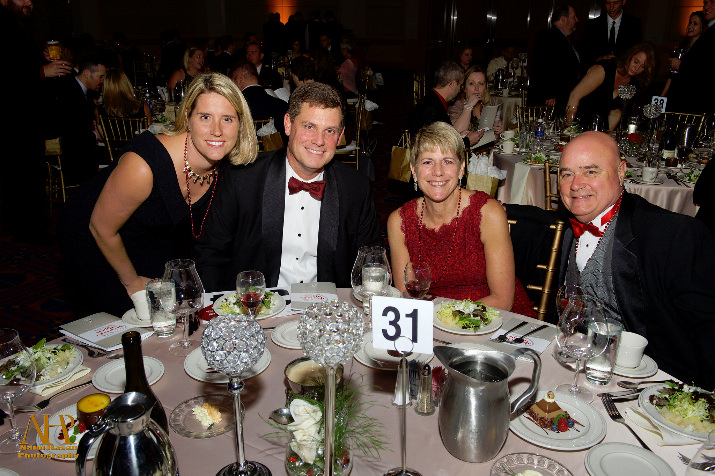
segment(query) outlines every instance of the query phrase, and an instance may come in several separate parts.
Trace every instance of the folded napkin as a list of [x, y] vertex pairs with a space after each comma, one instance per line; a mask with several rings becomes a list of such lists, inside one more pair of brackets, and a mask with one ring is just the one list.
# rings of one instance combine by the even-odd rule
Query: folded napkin
[[33, 386], [30, 390], [31, 392], [41, 396], [47, 396], [56, 392], [68, 384], [85, 376], [90, 372], [90, 368], [82, 365], [76, 368], [75, 371], [63, 379], [49, 384]]
[[366, 99], [365, 102], [365, 107], [366, 111], [372, 111], [378, 109], [379, 107], [377, 104], [372, 101]]
[[468, 166], [468, 173], [473, 174], [487, 176], [497, 178], [500, 180], [506, 179], [506, 171], [499, 169], [491, 164], [490, 157], [481, 154], [478, 158], [475, 154], [471, 154]]
[[697, 444], [701, 444], [702, 442], [678, 434], [652, 420], [641, 408], [634, 406], [625, 409], [625, 415], [632, 423], [645, 430], [656, 442], [660, 446], [671, 446]]
[[270, 135], [278, 132], [275, 126], [273, 121], [267, 123], [263, 126], [257, 131], [257, 136], [261, 137]]

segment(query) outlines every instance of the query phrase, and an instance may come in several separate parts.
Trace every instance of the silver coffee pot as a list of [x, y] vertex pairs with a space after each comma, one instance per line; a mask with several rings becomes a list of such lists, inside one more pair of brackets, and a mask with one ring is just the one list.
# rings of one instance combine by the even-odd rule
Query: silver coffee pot
[[[511, 355], [498, 351], [488, 351], [473, 349], [463, 349], [437, 345], [434, 349], [435, 355], [448, 370], [448, 374], [439, 408], [438, 423], [443, 444], [452, 455], [467, 462], [483, 462], [491, 460], [497, 455], [504, 443], [508, 434], [510, 419], [521, 412], [537, 391], [542, 361], [537, 353], [529, 349], [519, 349]], [[528, 355], [534, 363], [531, 383], [525, 392], [509, 404], [508, 379], [515, 369], [515, 358], [524, 354]]]
[[76, 476], [84, 476], [88, 451], [97, 439], [101, 437], [94, 461], [93, 475], [117, 476], [177, 476], [179, 472], [177, 459], [168, 434], [149, 418], [155, 401], [140, 393], [130, 392], [122, 395], [111, 402], [98, 422], [81, 439], [78, 446], [78, 456], [76, 460]]

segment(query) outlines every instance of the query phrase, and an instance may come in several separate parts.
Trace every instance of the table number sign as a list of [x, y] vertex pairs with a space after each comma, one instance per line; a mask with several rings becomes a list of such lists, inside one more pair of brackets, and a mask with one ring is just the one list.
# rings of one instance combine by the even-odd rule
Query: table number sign
[[[373, 347], [382, 349], [395, 350], [396, 343], [400, 337], [405, 337], [411, 340], [413, 344], [412, 352], [430, 354], [433, 349], [433, 321], [434, 303], [430, 301], [379, 296], [372, 296], [372, 305]], [[397, 348], [408, 352], [410, 349]]]
[[652, 97], [652, 101], [651, 103], [659, 107], [660, 109], [661, 114], [665, 113], [666, 109], [667, 101], [667, 97], [654, 96]]

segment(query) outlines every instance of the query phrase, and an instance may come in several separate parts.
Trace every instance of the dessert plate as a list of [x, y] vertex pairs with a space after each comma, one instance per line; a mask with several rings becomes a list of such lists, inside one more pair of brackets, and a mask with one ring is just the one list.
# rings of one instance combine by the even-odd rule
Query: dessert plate
[[299, 350], [303, 348], [297, 338], [297, 331], [299, 320], [293, 320], [284, 323], [276, 327], [271, 334], [271, 340], [279, 346], [289, 349]]
[[[235, 420], [232, 397], [227, 394], [208, 394], [194, 397], [179, 404], [170, 414], [169, 423], [172, 428], [180, 435], [185, 437], [198, 439], [209, 438], [220, 435], [234, 428]], [[222, 419], [219, 423], [214, 423], [208, 428], [204, 427], [201, 422], [197, 419], [193, 412], [193, 408], [197, 406], [201, 406], [205, 403], [209, 403], [215, 407], [220, 411]]]
[[657, 476], [675, 476], [675, 473], [665, 461], [654, 453], [643, 448], [628, 444], [617, 442], [608, 442], [596, 446], [589, 450], [585, 458], [585, 465], [588, 472], [591, 476], [629, 476], [639, 474]]
[[[124, 389], [126, 382], [125, 364], [123, 359], [105, 364], [96, 371], [92, 378], [93, 385], [100, 391], [110, 393], [124, 393]], [[144, 356], [144, 367], [148, 384], [152, 385], [158, 381], [164, 374], [164, 367], [163, 363], [154, 357]]]
[[[68, 430], [69, 436], [76, 436], [75, 441], [67, 445], [65, 441], [58, 438], [61, 432], [61, 426], [64, 421], [65, 426], [73, 421], [77, 424], [77, 410], [76, 403], [59, 411], [51, 416], [48, 421], [49, 429], [47, 443], [43, 442], [40, 433], [36, 438], [36, 443], [39, 447], [40, 452], [49, 455], [53, 459], [74, 463], [77, 451], [76, 448], [80, 440], [85, 433], [73, 434], [74, 426]], [[87, 458], [89, 460], [94, 458], [98, 449], [98, 444], [101, 439], [97, 439], [88, 451]], [[65, 446], [69, 446], [73, 449], [61, 449]], [[38, 418], [38, 425], [44, 420]], [[43, 434], [45, 433], [45, 428], [41, 426]]]

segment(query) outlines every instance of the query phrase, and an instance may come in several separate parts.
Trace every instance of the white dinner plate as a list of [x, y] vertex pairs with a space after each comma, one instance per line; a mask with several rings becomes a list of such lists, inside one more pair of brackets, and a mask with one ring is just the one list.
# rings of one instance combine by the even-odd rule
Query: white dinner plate
[[644, 354], [639, 366], [634, 368], [623, 367], [618, 365], [614, 365], [613, 373], [622, 376], [632, 378], [643, 378], [653, 376], [658, 370], [658, 364], [651, 358]]
[[708, 437], [708, 433], [704, 432], [687, 431], [684, 427], [675, 424], [665, 419], [660, 413], [655, 406], [650, 403], [650, 396], [658, 394], [661, 389], [667, 385], [657, 384], [644, 389], [641, 393], [638, 400], [639, 405], [651, 420], [661, 426], [665, 427], [678, 434], [700, 441], [707, 441]]
[[447, 325], [440, 320], [438, 316], [438, 312], [443, 304], [450, 301], [443, 301], [434, 305], [433, 325], [437, 328], [447, 332], [462, 335], [482, 335], [491, 333], [499, 329], [503, 323], [503, 319], [500, 317], [495, 317], [491, 323], [476, 330], [456, 328]]
[[299, 350], [303, 348], [297, 338], [297, 330], [299, 321], [298, 319], [286, 322], [276, 327], [271, 333], [271, 340], [279, 346], [289, 349]]
[[[76, 403], [59, 411], [51, 416], [48, 421], [49, 429], [48, 440], [47, 444], [54, 446], [50, 451], [41, 438], [39, 433], [36, 437], [36, 445], [40, 446], [40, 451], [44, 454], [52, 455], [53, 459], [74, 463], [75, 459], [71, 457], [61, 457], [64, 455], [76, 455], [77, 449], [68, 450], [58, 449], [55, 448], [64, 446], [65, 441], [57, 438], [61, 431], [61, 426], [51, 426], [54, 425], [62, 425], [60, 415], [63, 415], [64, 423], [66, 424], [70, 423], [68, 416], [75, 420], [75, 426], [77, 423], [77, 409]], [[101, 439], [97, 439], [94, 444], [90, 447], [87, 456], [87, 461], [94, 458], [98, 448], [98, 444]], [[85, 432], [77, 434], [75, 442], [68, 445], [76, 448]], [[43, 432], [46, 431], [42, 425], [43, 419], [37, 418]], [[73, 437], [74, 426], [67, 431]]]
[[635, 183], [647, 185], [660, 185], [664, 183], [664, 179], [656, 179], [655, 181], [651, 182], [644, 181], [641, 179], [637, 177], [633, 177], [633, 179], [632, 179]]
[[675, 476], [675, 473], [664, 460], [652, 452], [641, 447], [619, 442], [610, 442], [598, 445], [589, 450], [585, 458], [585, 465], [588, 472], [591, 476], [628, 476], [639, 475], [660, 476]]
[[132, 308], [125, 313], [121, 318], [124, 323], [135, 327], [152, 328], [151, 320], [145, 321], [138, 319], [135, 308]]
[[[372, 342], [372, 333], [371, 331], [364, 334], [362, 347], [354, 356], [358, 362], [368, 367], [383, 370], [387, 370], [396, 371], [401, 359], [397, 357], [388, 354], [387, 350], [383, 349], [374, 349]], [[408, 361], [414, 359], [423, 364], [430, 362], [435, 354], [413, 353], [407, 357]]]
[[[273, 304], [270, 310], [261, 306], [259, 311], [256, 316], [256, 320], [266, 319], [274, 316], [280, 313], [286, 306], [286, 300], [275, 291], [272, 298]], [[216, 300], [213, 306], [215, 312], [219, 315], [230, 315], [233, 313], [223, 313], [219, 310], [219, 306], [226, 300], [227, 296], [236, 294], [235, 292], [225, 294]]]
[[[69, 360], [67, 366], [64, 371], [56, 376], [46, 380], [36, 380], [32, 387], [37, 387], [46, 385], [54, 383], [59, 381], [69, 376], [82, 364], [83, 360], [83, 354], [80, 352], [78, 347], [74, 347], [72, 356]], [[47, 345], [47, 347], [59, 347], [59, 345]]]
[[4, 468], [0, 468], [0, 476], [19, 476], [18, 473], [15, 472], [9, 469]]
[[[398, 297], [398, 298], [402, 296], [401, 292], [394, 287], [390, 286], [388, 294], [385, 296], [390, 297]], [[361, 302], [363, 301], [363, 297], [360, 294], [361, 286], [358, 287], [354, 289], [353, 290], [353, 295], [355, 299]]]
[[[102, 366], [95, 372], [92, 378], [93, 385], [100, 391], [110, 393], [124, 393], [124, 389], [126, 382], [125, 364], [123, 359], [119, 359]], [[144, 367], [148, 384], [152, 385], [158, 381], [164, 374], [164, 367], [163, 363], [154, 357], [144, 356]]]
[[[577, 425], [579, 432], [571, 430], [564, 433], [557, 433], [540, 427], [528, 418], [526, 412], [510, 422], [510, 430], [526, 441], [545, 448], [564, 451], [576, 451], [589, 448], [600, 442], [606, 436], [606, 422], [603, 416], [591, 405], [577, 398], [562, 392], [554, 392], [558, 405], [583, 426]], [[539, 401], [545, 397], [547, 390], [539, 390], [535, 401]]]
[[[184, 362], [184, 371], [191, 377], [200, 381], [221, 384], [226, 383], [230, 380], [225, 374], [211, 370], [200, 348], [191, 352], [186, 358]], [[271, 361], [271, 355], [268, 349], [264, 349], [262, 356], [255, 365], [241, 374], [241, 378], [245, 380], [261, 373], [268, 367]]]
[[[497, 460], [492, 466], [490, 472], [490, 476], [502, 476], [506, 474], [519, 474], [524, 471], [529, 470], [535, 471], [545, 476], [572, 476], [572, 473], [560, 463], [548, 457], [531, 453], [513, 453], [504, 456]], [[505, 472], [505, 468], [512, 472], [509, 473]]]

